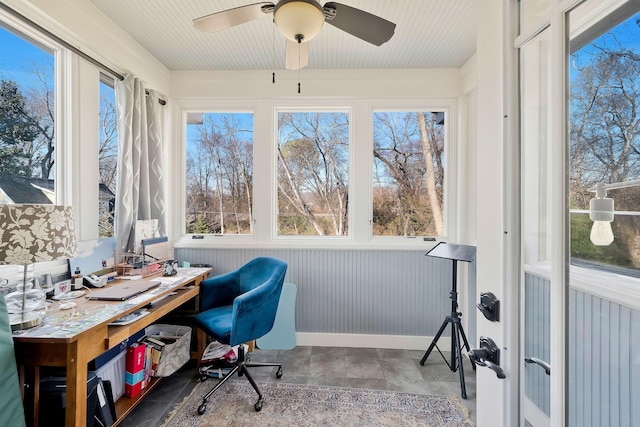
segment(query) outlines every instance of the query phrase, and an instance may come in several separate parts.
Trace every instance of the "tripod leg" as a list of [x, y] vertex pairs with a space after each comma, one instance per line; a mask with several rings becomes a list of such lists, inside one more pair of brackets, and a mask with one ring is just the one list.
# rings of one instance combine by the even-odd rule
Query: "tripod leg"
[[455, 341], [456, 347], [456, 356], [459, 363], [459, 372], [461, 388], [461, 395], [463, 399], [467, 399], [466, 387], [465, 383], [463, 363], [462, 362], [462, 357], [459, 334], [462, 333], [463, 335], [462, 329], [460, 323], [454, 323], [455, 327], [455, 333], [452, 337], [452, 341]]
[[449, 322], [448, 319], [445, 319], [442, 324], [436, 335], [432, 341], [428, 349], [421, 360], [420, 363], [421, 366], [424, 366], [425, 361], [426, 361], [441, 335]]
[[[460, 326], [460, 331], [464, 344], [466, 351], [468, 352], [470, 351], [470, 347], [463, 329], [461, 324]], [[470, 358], [469, 359], [471, 363], [472, 367], [472, 368], [475, 372], [476, 369], [476, 366], [474, 361]]]
[[451, 356], [450, 368], [453, 373], [457, 370], [457, 355], [456, 348], [459, 347], [459, 341], [457, 333], [458, 328], [460, 325], [458, 318], [452, 318], [451, 333], [451, 351], [450, 358]]

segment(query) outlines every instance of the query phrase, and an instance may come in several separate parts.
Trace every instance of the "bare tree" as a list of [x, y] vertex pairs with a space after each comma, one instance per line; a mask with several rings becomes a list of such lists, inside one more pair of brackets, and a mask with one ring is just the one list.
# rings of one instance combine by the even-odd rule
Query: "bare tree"
[[[571, 174], [571, 207], [575, 209], [588, 209], [589, 201], [593, 194], [589, 189], [598, 182], [617, 183], [640, 178], [640, 54], [621, 45], [613, 34], [606, 34], [595, 42], [579, 51], [574, 59], [576, 64], [585, 58], [584, 64], [574, 70], [571, 88], [570, 110], [571, 115], [570, 150]], [[607, 254], [616, 264], [630, 262], [634, 266], [640, 266], [640, 256], [637, 250], [640, 244], [637, 219], [632, 216], [617, 216], [613, 225], [616, 229], [616, 246], [620, 251], [615, 255]], [[637, 197], [623, 197], [634, 192], [627, 190], [617, 196], [616, 209], [635, 211], [640, 210], [640, 203]], [[604, 256], [599, 252], [593, 252], [590, 247], [582, 248], [576, 243], [572, 248], [572, 253], [579, 257], [601, 261]]]
[[442, 235], [444, 226], [442, 208], [444, 169], [443, 163], [444, 143], [443, 127], [437, 124], [435, 113], [410, 113], [392, 112], [390, 113], [376, 113], [374, 117], [374, 202], [373, 211], [375, 232], [382, 235], [395, 235], [410, 236], [419, 234], [428, 235]]
[[53, 89], [51, 83], [54, 67], [52, 58], [48, 64], [34, 64], [29, 71], [35, 78], [38, 84], [30, 88], [25, 89], [26, 97], [28, 100], [26, 108], [30, 115], [37, 121], [37, 125], [39, 132], [38, 136], [26, 147], [31, 157], [31, 165], [34, 171], [38, 168], [40, 177], [45, 179], [49, 178], [55, 163], [54, 151], [55, 147], [55, 98]]
[[253, 232], [252, 200], [252, 143], [244, 134], [252, 135], [253, 129], [242, 128], [243, 124], [235, 119], [233, 114], [221, 114], [214, 119], [212, 115], [205, 114], [203, 123], [198, 126], [199, 135], [193, 142], [195, 150], [188, 154], [187, 175], [187, 208], [189, 225], [187, 229], [193, 232], [197, 227], [201, 232], [230, 233], [242, 233]]
[[[436, 233], [439, 236], [443, 234], [444, 228], [443, 214], [439, 195], [436, 187], [437, 177], [442, 183], [443, 175], [442, 177], [443, 169], [441, 159], [439, 155], [438, 142], [435, 129], [435, 119], [427, 120], [424, 112], [417, 112], [417, 116], [419, 127], [423, 154], [426, 170], [426, 185], [427, 193], [435, 225]], [[438, 171], [439, 176], [435, 176]]]
[[[278, 168], [279, 212], [279, 233], [292, 234], [291, 230], [287, 231], [286, 216], [293, 212], [310, 226], [316, 235], [346, 235], [348, 231], [348, 131], [349, 127], [348, 116], [344, 113], [322, 112], [288, 112], [279, 114]], [[301, 234], [311, 234], [303, 230], [296, 223], [292, 233]]]

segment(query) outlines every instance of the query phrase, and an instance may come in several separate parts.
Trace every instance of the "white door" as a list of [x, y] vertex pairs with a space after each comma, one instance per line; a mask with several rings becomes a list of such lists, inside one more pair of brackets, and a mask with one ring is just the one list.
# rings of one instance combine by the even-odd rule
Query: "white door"
[[[567, 346], [566, 335], [568, 272], [568, 195], [566, 127], [564, 63], [566, 51], [566, 12], [579, 1], [522, 0], [518, 2], [484, 2], [479, 15], [478, 48], [478, 233], [478, 279], [477, 292], [492, 291], [502, 300], [500, 322], [478, 321], [477, 335], [493, 338], [500, 352], [500, 364], [507, 376], [502, 381], [484, 367], [477, 370], [477, 426], [565, 426], [567, 401], [565, 390]], [[488, 223], [483, 220], [493, 211], [497, 219]]]
[[[629, 189], [640, 186], [640, 136], [634, 111], [640, 101], [640, 38], [640, 3], [632, 1], [589, 1], [564, 2], [551, 8], [548, 22], [537, 21], [515, 41], [519, 53], [521, 193], [520, 204], [522, 258], [520, 335], [521, 425], [538, 427], [555, 426], [632, 426], [640, 423], [636, 406], [640, 399], [637, 346], [634, 331], [640, 331], [640, 261], [634, 258], [640, 236], [637, 225], [640, 208], [639, 193]], [[603, 215], [600, 210], [590, 217], [590, 199], [596, 198], [596, 188], [599, 181], [609, 190], [616, 206], [613, 233], [598, 236], [590, 232], [593, 219]]]

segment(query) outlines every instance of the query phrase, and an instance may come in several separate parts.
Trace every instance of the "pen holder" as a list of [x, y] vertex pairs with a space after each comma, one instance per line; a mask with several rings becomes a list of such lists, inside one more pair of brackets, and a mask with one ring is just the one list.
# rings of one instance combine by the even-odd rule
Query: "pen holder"
[[163, 276], [173, 276], [177, 274], [178, 262], [175, 260], [168, 260], [164, 262], [163, 267]]

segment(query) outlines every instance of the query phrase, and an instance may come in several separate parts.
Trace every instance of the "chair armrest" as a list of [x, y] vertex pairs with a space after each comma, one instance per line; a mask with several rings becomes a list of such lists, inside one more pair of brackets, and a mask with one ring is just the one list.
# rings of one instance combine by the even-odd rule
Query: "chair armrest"
[[200, 285], [200, 292], [201, 296], [200, 309], [202, 311], [222, 306], [232, 305], [235, 297], [240, 293], [240, 288], [238, 280], [238, 274], [234, 271], [203, 280]]

